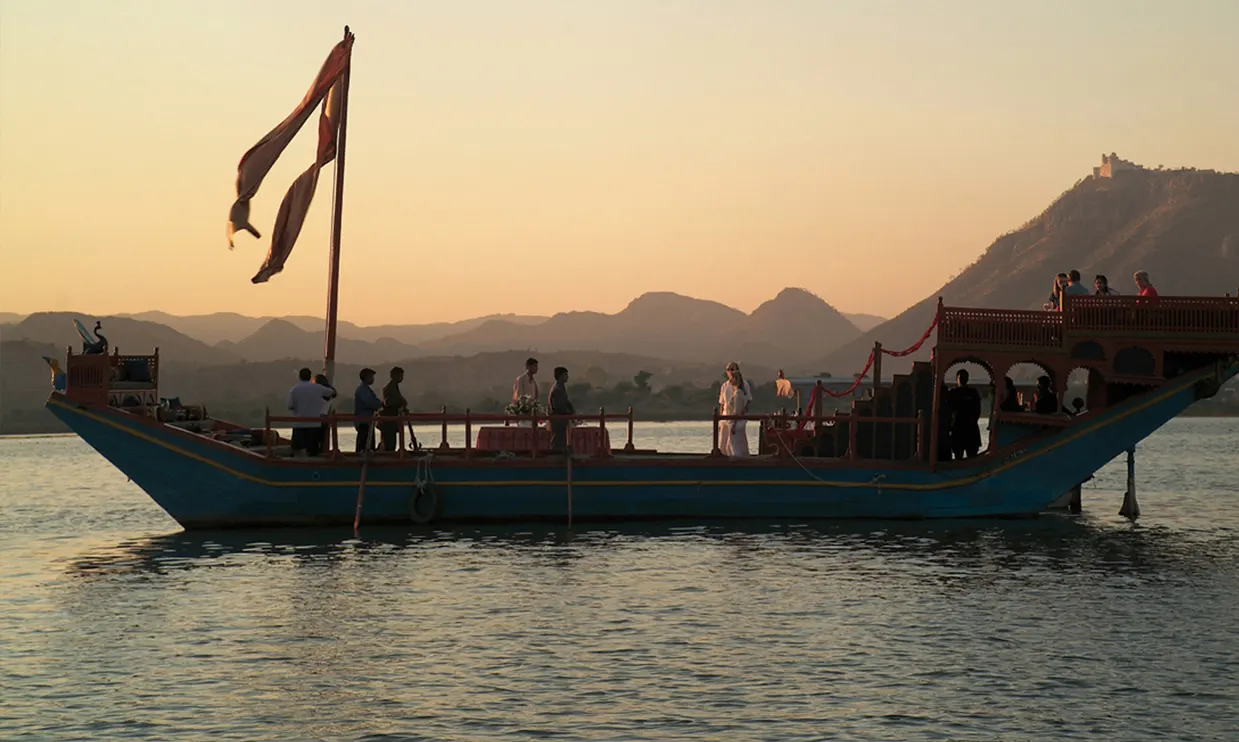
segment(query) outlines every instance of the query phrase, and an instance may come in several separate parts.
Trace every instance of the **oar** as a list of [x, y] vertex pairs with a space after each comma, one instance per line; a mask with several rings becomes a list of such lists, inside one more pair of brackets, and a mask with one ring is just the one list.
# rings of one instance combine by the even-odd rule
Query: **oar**
[[364, 499], [365, 486], [374, 443], [374, 432], [377, 425], [377, 416], [375, 416], [368, 427], [363, 464], [360, 475], [359, 488], [354, 521], [354, 538], [358, 538], [360, 521]]
[[568, 448], [566, 454], [567, 479], [568, 511], [568, 527], [572, 528], [572, 505], [573, 483], [572, 466], [573, 458], [571, 448]]

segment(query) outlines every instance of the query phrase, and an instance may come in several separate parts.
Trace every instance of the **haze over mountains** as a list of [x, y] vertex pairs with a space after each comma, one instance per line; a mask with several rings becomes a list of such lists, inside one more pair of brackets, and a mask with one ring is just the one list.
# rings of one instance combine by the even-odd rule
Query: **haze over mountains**
[[[1109, 177], [1087, 176], [1027, 224], [995, 240], [973, 265], [895, 318], [873, 327], [871, 318], [850, 319], [810, 292], [789, 288], [748, 314], [718, 303], [663, 292], [643, 294], [618, 313], [569, 312], [547, 318], [510, 315], [431, 325], [340, 326], [340, 373], [355, 373], [356, 364], [381, 365], [392, 362], [419, 369], [413, 384], [467, 400], [479, 394], [502, 395], [526, 355], [535, 351], [547, 365], [571, 358], [575, 364], [598, 365], [613, 381], [636, 368], [656, 373], [654, 384], [710, 384], [724, 360], [738, 360], [761, 382], [783, 367], [789, 375], [828, 371], [839, 377], [859, 371], [875, 340], [894, 350], [916, 341], [932, 321], [938, 296], [955, 305], [1039, 309], [1057, 272], [1078, 268], [1090, 284], [1094, 273], [1105, 273], [1120, 292], [1132, 293], [1131, 273], [1147, 269], [1162, 295], [1223, 295], [1239, 288], [1239, 175], [1193, 170], [1147, 170], [1133, 166]], [[288, 383], [290, 358], [314, 367], [322, 352], [322, 321], [312, 317], [254, 318], [225, 314], [181, 318], [147, 312], [133, 317], [104, 318], [104, 331], [114, 346], [140, 353], [158, 345], [168, 372], [166, 394], [192, 392], [207, 404], [244, 399], [277, 407]], [[72, 318], [93, 325], [94, 317], [77, 312], [37, 313], [0, 326], [0, 383], [5, 419], [24, 404], [37, 411], [48, 390], [47, 370], [39, 355], [62, 355], [65, 344], [81, 347]], [[904, 368], [915, 358], [927, 358], [929, 342], [918, 356], [885, 361], [884, 376]]]
[[[619, 313], [566, 312], [548, 318], [512, 315], [485, 317], [452, 323], [366, 327], [341, 322], [337, 342], [337, 360], [348, 363], [380, 364], [430, 356], [469, 356], [481, 353], [515, 350], [544, 353], [583, 350], [622, 353], [694, 363], [737, 360], [774, 365], [795, 365], [860, 335], [860, 329], [823, 300], [802, 289], [787, 289], [749, 314], [714, 302], [663, 292], [644, 294]], [[76, 318], [92, 326], [96, 319], [104, 320], [103, 333], [122, 351], [159, 347], [165, 358], [204, 364], [252, 363], [286, 359], [310, 361], [321, 358], [323, 347], [323, 320], [314, 317], [254, 318], [232, 313], [179, 317], [157, 312], [99, 318], [79, 312], [37, 313], [0, 328], [0, 340], [26, 339], [58, 346], [81, 344], [71, 321]], [[860, 319], [870, 326], [874, 318], [861, 314]]]

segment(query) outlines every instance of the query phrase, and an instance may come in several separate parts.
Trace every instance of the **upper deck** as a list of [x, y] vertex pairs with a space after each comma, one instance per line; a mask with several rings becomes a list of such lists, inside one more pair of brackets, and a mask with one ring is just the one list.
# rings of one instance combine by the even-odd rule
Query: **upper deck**
[[1070, 353], [1081, 341], [1138, 340], [1163, 346], [1166, 350], [1187, 350], [1224, 352], [1239, 349], [1239, 297], [1165, 297], [1143, 298], [1133, 296], [1107, 297], [1066, 295], [1062, 311], [1004, 310], [938, 306], [938, 346], [940, 350], [1033, 351], [1039, 353]]

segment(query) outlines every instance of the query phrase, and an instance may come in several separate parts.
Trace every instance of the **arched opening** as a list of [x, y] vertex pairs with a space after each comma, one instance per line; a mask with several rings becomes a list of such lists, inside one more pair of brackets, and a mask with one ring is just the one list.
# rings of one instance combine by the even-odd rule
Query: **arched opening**
[[938, 416], [938, 461], [971, 459], [981, 455], [989, 450], [989, 411], [994, 397], [993, 374], [988, 364], [979, 359], [967, 358], [958, 360], [946, 367], [939, 392], [940, 402]]
[[1080, 415], [1098, 407], [1102, 404], [1096, 396], [1103, 384], [1098, 370], [1087, 367], [1077, 367], [1068, 374], [1066, 383], [1062, 396], [1062, 410], [1072, 415]]
[[[1046, 414], [1056, 413], [1059, 409], [1058, 389], [1059, 381], [1052, 370], [1037, 361], [1026, 361], [1013, 364], [1006, 370], [1006, 376], [1012, 383], [1010, 387], [1003, 386], [1008, 392], [999, 396], [999, 409], [1004, 412], [1028, 412]], [[1016, 392], [1013, 400], [1009, 394], [1012, 388]]]

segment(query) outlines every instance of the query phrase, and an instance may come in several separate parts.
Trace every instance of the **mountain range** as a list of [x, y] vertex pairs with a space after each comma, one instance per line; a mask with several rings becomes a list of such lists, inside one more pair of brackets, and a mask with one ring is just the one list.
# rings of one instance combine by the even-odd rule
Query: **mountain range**
[[[345, 363], [381, 364], [433, 356], [463, 356], [510, 350], [547, 353], [581, 350], [629, 354], [691, 363], [736, 361], [795, 366], [861, 334], [860, 328], [820, 298], [802, 289], [788, 289], [747, 314], [719, 303], [663, 292], [643, 294], [618, 313], [569, 312], [547, 317], [497, 315], [450, 323], [366, 327], [344, 322], [338, 326], [337, 359]], [[181, 317], [155, 312], [107, 317], [68, 312], [42, 312], [0, 326], [0, 340], [30, 340], [60, 347], [82, 343], [71, 321], [76, 318], [91, 327], [99, 319], [112, 346], [134, 352], [159, 346], [163, 358], [208, 365], [293, 359], [308, 362], [322, 357], [323, 321], [315, 317], [257, 318], [231, 313]], [[858, 320], [869, 326], [881, 318], [859, 314]]]
[[[342, 374], [355, 378], [356, 364], [402, 363], [416, 385], [469, 400], [481, 395], [502, 396], [520, 370], [524, 356], [536, 352], [547, 365], [571, 359], [573, 368], [620, 380], [640, 369], [654, 372], [657, 384], [709, 384], [725, 360], [740, 360], [751, 379], [768, 379], [778, 367], [791, 374], [829, 371], [838, 376], [859, 371], [875, 340], [896, 350], [915, 342], [931, 324], [939, 296], [951, 305], [1036, 309], [1045, 301], [1056, 273], [1077, 268], [1089, 285], [1095, 273], [1104, 273], [1121, 293], [1133, 293], [1132, 272], [1146, 269], [1162, 295], [1221, 295], [1236, 292], [1239, 281], [1239, 175], [1205, 170], [1149, 170], [1133, 167], [1107, 177], [1094, 174], [1076, 183], [1036, 217], [994, 241], [971, 266], [891, 320], [843, 315], [822, 299], [803, 289], [786, 289], [748, 314], [722, 304], [663, 292], [643, 294], [618, 313], [569, 312], [547, 317], [502, 315], [449, 323], [364, 327], [341, 323], [338, 353]], [[291, 358], [314, 367], [322, 349], [322, 320], [310, 317], [256, 318], [227, 314], [186, 317], [147, 313], [125, 317], [103, 317], [105, 335], [124, 351], [141, 352], [160, 347], [167, 391], [213, 404], [241, 399], [279, 409], [279, 390], [288, 388]], [[62, 354], [65, 345], [81, 346], [71, 319], [93, 325], [94, 317], [76, 312], [0, 316], [0, 383], [6, 421], [13, 412], [36, 414], [47, 389], [47, 370], [38, 356]], [[912, 360], [927, 358], [932, 342], [910, 357], [885, 361], [884, 376], [904, 369]]]

